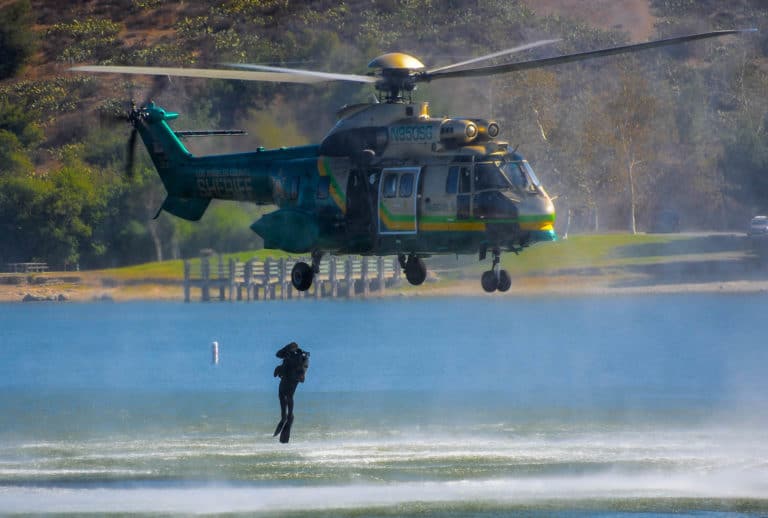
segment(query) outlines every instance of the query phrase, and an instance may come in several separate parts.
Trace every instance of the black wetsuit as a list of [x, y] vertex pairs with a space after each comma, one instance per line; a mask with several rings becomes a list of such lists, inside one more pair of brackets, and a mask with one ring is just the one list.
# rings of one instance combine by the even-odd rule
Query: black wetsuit
[[279, 395], [281, 410], [281, 419], [277, 426], [274, 435], [280, 434], [280, 442], [285, 443], [289, 442], [291, 426], [293, 421], [293, 409], [294, 405], [293, 397], [299, 382], [304, 382], [308, 363], [309, 353], [299, 348], [297, 344], [291, 342], [276, 353], [277, 357], [283, 359], [283, 363], [275, 368], [274, 376], [280, 376]]

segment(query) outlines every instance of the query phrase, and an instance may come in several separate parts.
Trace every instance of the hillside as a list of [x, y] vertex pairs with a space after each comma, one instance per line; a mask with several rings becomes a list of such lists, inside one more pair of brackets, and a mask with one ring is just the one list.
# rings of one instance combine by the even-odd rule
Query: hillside
[[626, 32], [630, 35], [630, 41], [640, 42], [652, 39], [655, 33], [655, 26], [657, 19], [651, 7], [649, 0], [594, 0], [586, 3], [580, 0], [526, 0], [526, 5], [539, 15], [552, 15], [570, 17], [577, 19], [591, 26], [598, 27], [603, 30], [615, 30]]

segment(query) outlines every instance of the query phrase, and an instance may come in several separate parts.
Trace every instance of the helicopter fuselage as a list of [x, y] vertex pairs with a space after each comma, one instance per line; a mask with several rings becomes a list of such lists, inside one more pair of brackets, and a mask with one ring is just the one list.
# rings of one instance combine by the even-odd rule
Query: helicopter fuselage
[[[177, 117], [151, 104], [137, 127], [169, 194], [162, 208], [184, 219], [198, 220], [212, 198], [276, 205], [277, 209], [255, 222], [251, 228], [265, 240], [265, 247], [300, 253], [317, 250], [370, 255], [457, 253], [473, 253], [485, 249], [516, 250], [531, 243], [556, 239], [553, 227], [555, 215], [553, 204], [527, 162], [519, 154], [508, 151], [506, 143], [493, 139], [499, 128], [481, 119], [430, 119], [423, 104], [418, 115], [410, 115], [418, 107], [404, 104], [360, 105], [342, 111], [340, 121], [319, 146], [305, 146], [222, 155], [192, 156], [165, 121]], [[397, 110], [404, 116], [392, 122], [391, 114]]]

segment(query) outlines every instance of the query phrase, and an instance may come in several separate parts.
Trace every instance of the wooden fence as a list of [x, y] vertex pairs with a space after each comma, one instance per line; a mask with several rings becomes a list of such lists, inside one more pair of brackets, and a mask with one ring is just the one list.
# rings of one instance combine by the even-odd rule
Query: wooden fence
[[11, 273], [43, 273], [49, 270], [48, 264], [41, 262], [28, 262], [24, 263], [6, 263], [6, 272]]
[[190, 302], [192, 288], [200, 288], [202, 301], [210, 301], [213, 293], [220, 300], [256, 300], [306, 298], [367, 296], [373, 291], [381, 291], [400, 282], [401, 268], [396, 257], [341, 257], [331, 256], [321, 262], [320, 272], [315, 275], [311, 288], [305, 292], [296, 291], [291, 282], [291, 270], [297, 261], [312, 262], [307, 258], [253, 259], [244, 263], [231, 258], [226, 264], [220, 255], [217, 261], [211, 261], [211, 257], [202, 257], [198, 263], [184, 261], [184, 302]]

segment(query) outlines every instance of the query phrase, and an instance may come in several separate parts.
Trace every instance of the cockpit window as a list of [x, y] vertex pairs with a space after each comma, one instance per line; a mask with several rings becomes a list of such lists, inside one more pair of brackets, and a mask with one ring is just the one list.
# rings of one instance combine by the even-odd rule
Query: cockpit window
[[459, 186], [459, 193], [471, 193], [471, 178], [470, 169], [466, 167], [460, 167]]
[[524, 172], [519, 163], [508, 163], [506, 167], [507, 174], [513, 185], [518, 188], [522, 190], [526, 190], [528, 183], [527, 178]]
[[459, 173], [459, 167], [455, 166], [449, 167], [449, 172], [446, 181], [446, 194], [454, 194], [457, 192], [457, 188]]
[[522, 164], [527, 174], [532, 182], [536, 187], [540, 187], [541, 185], [540, 181], [539, 180], [534, 172], [532, 168], [527, 161], [523, 160]]
[[532, 169], [527, 162], [509, 162], [504, 165], [504, 168], [506, 175], [516, 189], [522, 192], [536, 192], [539, 182]]
[[499, 167], [500, 163], [498, 162], [491, 163], [478, 163], [475, 167], [475, 191], [478, 191], [488, 189], [501, 189], [509, 187], [509, 183]]

